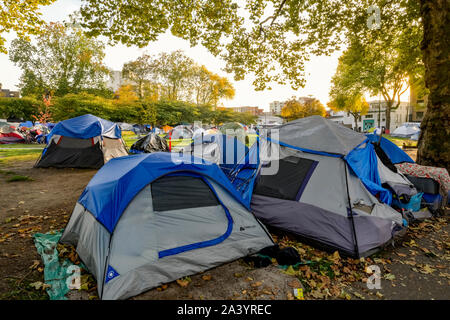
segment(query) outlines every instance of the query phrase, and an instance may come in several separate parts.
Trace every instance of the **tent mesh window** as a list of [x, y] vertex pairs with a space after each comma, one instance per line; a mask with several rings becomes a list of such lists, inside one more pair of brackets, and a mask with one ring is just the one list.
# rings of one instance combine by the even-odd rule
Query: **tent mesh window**
[[279, 160], [275, 160], [270, 163], [270, 167], [278, 166], [278, 170], [277, 174], [271, 175], [261, 175], [256, 185], [254, 192], [256, 194], [276, 198], [290, 200], [299, 200], [302, 193], [308, 181], [318, 162], [313, 160], [292, 156], [290, 156]]
[[185, 176], [165, 176], [154, 181], [151, 185], [151, 189], [153, 204], [153, 209], [156, 211], [163, 211], [212, 206], [216, 206], [220, 205], [215, 195], [209, 187], [201, 178]]
[[58, 144], [58, 147], [65, 148], [88, 148], [93, 146], [93, 140], [92, 138], [86, 139], [73, 138], [71, 137], [61, 136], [59, 142], [58, 140], [54, 141]]

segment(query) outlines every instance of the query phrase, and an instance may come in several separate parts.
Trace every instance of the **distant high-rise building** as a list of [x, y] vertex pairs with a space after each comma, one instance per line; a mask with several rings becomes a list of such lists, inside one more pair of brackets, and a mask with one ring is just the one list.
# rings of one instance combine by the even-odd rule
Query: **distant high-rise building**
[[281, 111], [284, 105], [285, 105], [285, 101], [274, 101], [269, 104], [269, 108], [270, 112], [274, 115], [278, 115], [281, 114]]
[[282, 108], [283, 108], [287, 101], [292, 100], [296, 100], [300, 103], [306, 103], [310, 102], [314, 100], [314, 98], [310, 97], [302, 97], [296, 98], [295, 96], [290, 99], [285, 101], [274, 101], [269, 104], [269, 108], [270, 112], [274, 115], [280, 115], [281, 113]]
[[257, 107], [247, 106], [243, 106], [241, 107], [234, 107], [232, 108], [234, 112], [245, 113], [250, 113], [253, 115], [259, 115], [263, 114], [264, 110]]

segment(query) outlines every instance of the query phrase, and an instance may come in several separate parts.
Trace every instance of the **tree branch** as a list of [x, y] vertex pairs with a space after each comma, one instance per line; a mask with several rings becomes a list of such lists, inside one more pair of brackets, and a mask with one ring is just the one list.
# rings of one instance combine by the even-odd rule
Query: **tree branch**
[[260, 21], [259, 36], [260, 36], [263, 31], [265, 34], [263, 25], [271, 19], [272, 19], [270, 26], [272, 26], [279, 15], [286, 2], [286, 0], [282, 0], [282, 1], [279, 6], [274, 15], [268, 17], [261, 22]]

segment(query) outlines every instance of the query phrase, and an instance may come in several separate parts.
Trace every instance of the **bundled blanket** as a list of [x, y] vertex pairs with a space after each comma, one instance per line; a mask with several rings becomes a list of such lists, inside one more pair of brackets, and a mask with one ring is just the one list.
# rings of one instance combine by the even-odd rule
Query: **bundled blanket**
[[439, 183], [440, 187], [440, 193], [443, 197], [445, 199], [444, 203], [447, 203], [447, 197], [449, 193], [450, 189], [450, 177], [448, 172], [445, 168], [441, 168], [428, 166], [424, 166], [413, 163], [399, 163], [395, 165], [399, 171], [404, 174], [422, 178], [430, 178], [434, 180]]

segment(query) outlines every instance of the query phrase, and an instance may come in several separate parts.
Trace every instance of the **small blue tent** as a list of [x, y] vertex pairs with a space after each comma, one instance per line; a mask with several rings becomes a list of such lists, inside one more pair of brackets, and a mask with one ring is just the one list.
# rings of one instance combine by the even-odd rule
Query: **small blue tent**
[[125, 299], [157, 286], [257, 252], [265, 247], [273, 245], [273, 241], [265, 229], [251, 213], [228, 179], [216, 164], [184, 154], [162, 152], [136, 155], [114, 159], [101, 168], [89, 183], [79, 199], [60, 241], [74, 245], [80, 257], [97, 280], [99, 296], [103, 299]]
[[121, 132], [120, 128], [116, 123], [88, 114], [77, 117], [62, 121], [55, 125], [46, 138], [47, 145], [42, 154], [35, 167], [66, 167], [89, 168], [98, 168], [112, 158], [124, 156], [128, 154], [121, 138]]

